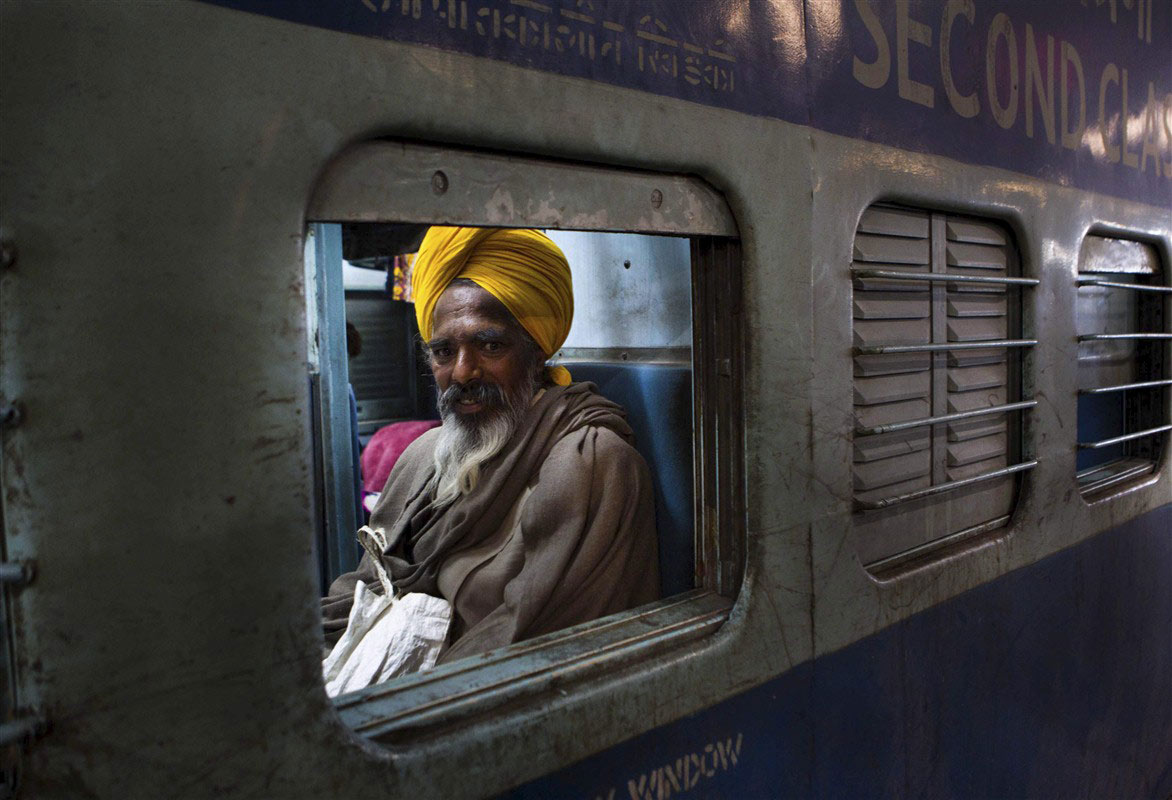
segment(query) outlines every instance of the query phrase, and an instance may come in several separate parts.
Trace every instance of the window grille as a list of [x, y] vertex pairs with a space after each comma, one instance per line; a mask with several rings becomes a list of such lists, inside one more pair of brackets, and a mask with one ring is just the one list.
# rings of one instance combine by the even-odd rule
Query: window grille
[[864, 212], [856, 233], [853, 252], [854, 424], [852, 468], [856, 543], [862, 561], [873, 571], [882, 571], [948, 543], [1005, 524], [1012, 510], [1019, 476], [1037, 463], [1021, 458], [1021, 415], [1037, 403], [1021, 394], [1022, 355], [1037, 342], [1021, 335], [1021, 293], [1038, 281], [1019, 276], [1019, 258], [1008, 231], [996, 222], [877, 204]]
[[1168, 411], [1167, 393], [1172, 383], [1167, 370], [1167, 351], [1170, 334], [1166, 306], [1172, 289], [1166, 285], [1166, 278], [1154, 247], [1140, 242], [1089, 234], [1080, 249], [1077, 300], [1078, 366], [1078, 408], [1077, 479], [1084, 496], [1095, 495], [1155, 470], [1172, 426]]

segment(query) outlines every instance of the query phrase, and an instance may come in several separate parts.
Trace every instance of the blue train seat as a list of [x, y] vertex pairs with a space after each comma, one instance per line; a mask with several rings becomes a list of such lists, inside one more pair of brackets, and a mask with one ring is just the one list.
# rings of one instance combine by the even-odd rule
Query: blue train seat
[[691, 368], [681, 366], [599, 362], [567, 363], [574, 381], [592, 381], [602, 395], [624, 407], [636, 438], [635, 445], [650, 467], [654, 487], [656, 523], [659, 541], [661, 592], [663, 597], [693, 589], [694, 540], [694, 493], [693, 489]]

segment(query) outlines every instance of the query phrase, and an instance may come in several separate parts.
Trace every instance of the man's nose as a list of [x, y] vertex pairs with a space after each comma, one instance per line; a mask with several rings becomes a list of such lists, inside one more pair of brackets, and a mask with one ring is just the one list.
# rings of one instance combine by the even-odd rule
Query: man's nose
[[450, 378], [455, 382], [462, 385], [482, 377], [477, 355], [474, 348], [459, 348]]

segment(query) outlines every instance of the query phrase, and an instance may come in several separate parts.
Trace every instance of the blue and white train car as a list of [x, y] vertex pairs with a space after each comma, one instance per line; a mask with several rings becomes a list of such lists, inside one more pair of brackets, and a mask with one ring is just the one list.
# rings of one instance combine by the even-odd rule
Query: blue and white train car
[[[695, 797], [1169, 797], [1172, 775], [1172, 6], [1153, 0], [710, 0], [221, 0], [165, 4], [7, 1], [0, 5], [0, 357], [5, 683], [1, 792], [28, 797], [569, 797], [644, 800]], [[428, 417], [430, 392], [412, 355], [411, 314], [381, 286], [417, 231], [437, 222], [550, 229], [573, 259], [579, 320], [558, 360], [626, 405], [655, 476], [663, 601], [333, 700], [323, 692], [318, 599], [324, 582], [354, 563], [353, 442], [387, 421]], [[346, 363], [343, 322], [366, 324], [367, 361]], [[352, 423], [345, 384], [359, 395]]]

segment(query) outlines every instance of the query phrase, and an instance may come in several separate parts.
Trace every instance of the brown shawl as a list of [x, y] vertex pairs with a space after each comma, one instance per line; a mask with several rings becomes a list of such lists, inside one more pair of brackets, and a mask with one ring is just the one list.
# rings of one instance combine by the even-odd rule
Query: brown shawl
[[[530, 409], [511, 443], [482, 469], [478, 488], [438, 513], [429, 507], [430, 495], [425, 489], [433, 471], [434, 436], [426, 434], [410, 446], [396, 465], [372, 515], [370, 526], [385, 533], [388, 544], [382, 559], [397, 591], [440, 594], [436, 581], [441, 563], [454, 552], [480, 544], [499, 530], [526, 486], [534, 488], [523, 508], [520, 524], [525, 559], [519, 571], [503, 586], [504, 603], [466, 631], [440, 660], [449, 661], [622, 610], [658, 598], [657, 550], [650, 479], [646, 464], [630, 444], [632, 434], [621, 408], [597, 394], [590, 383], [548, 389]], [[357, 571], [338, 577], [322, 602], [326, 642], [333, 645], [345, 629], [357, 579], [376, 587], [374, 564], [365, 556]]]

